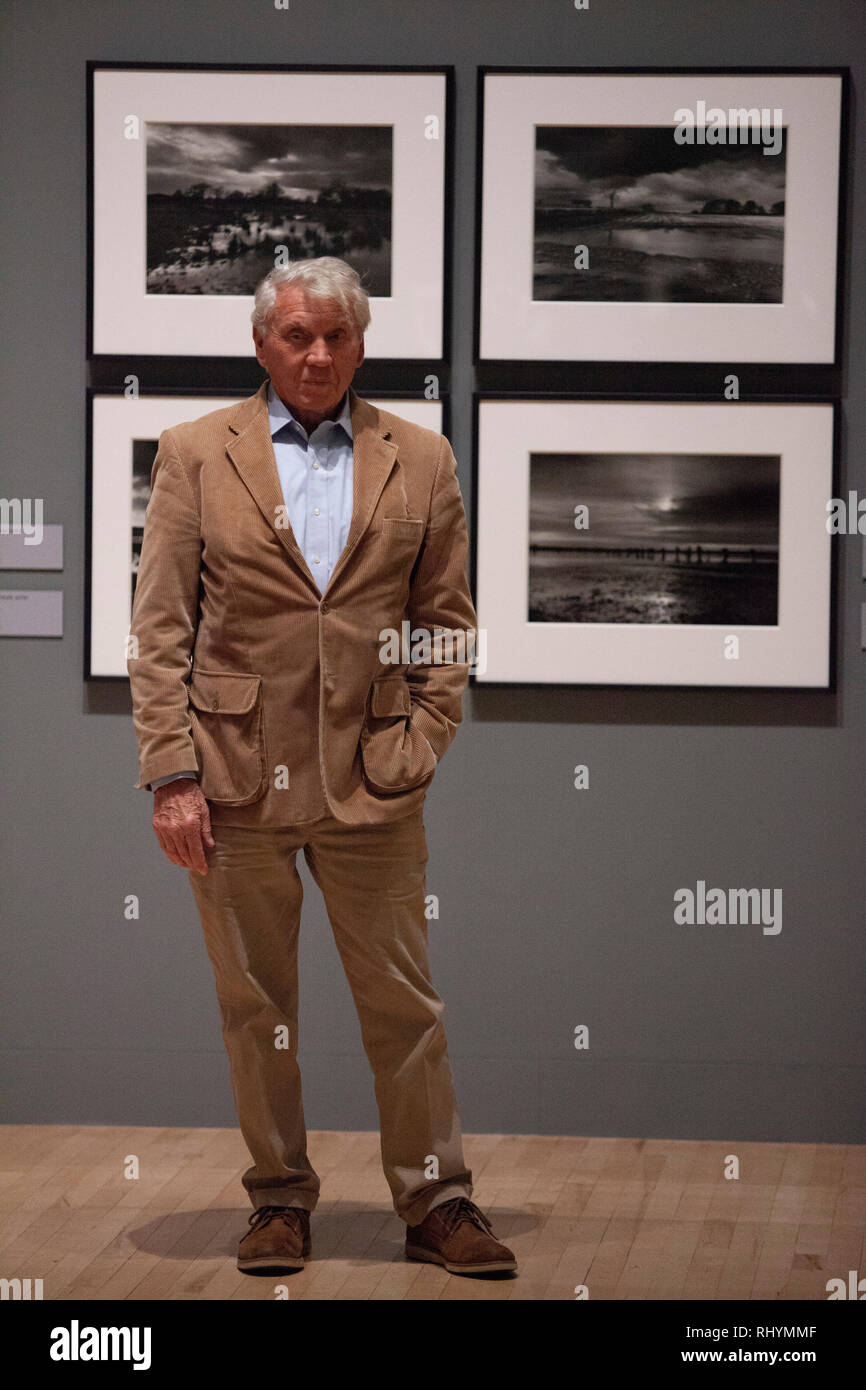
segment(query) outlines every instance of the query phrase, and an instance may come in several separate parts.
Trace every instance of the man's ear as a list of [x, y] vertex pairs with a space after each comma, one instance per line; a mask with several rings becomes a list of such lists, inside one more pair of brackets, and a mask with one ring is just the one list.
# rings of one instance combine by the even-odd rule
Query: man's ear
[[360, 366], [364, 359], [365, 349], [364, 337], [362, 336], [359, 342], [358, 356], [356, 362], [356, 367]]
[[257, 327], [253, 324], [252, 333], [255, 349], [256, 357], [259, 363], [264, 366], [265, 364], [262, 360], [262, 350], [263, 340]]

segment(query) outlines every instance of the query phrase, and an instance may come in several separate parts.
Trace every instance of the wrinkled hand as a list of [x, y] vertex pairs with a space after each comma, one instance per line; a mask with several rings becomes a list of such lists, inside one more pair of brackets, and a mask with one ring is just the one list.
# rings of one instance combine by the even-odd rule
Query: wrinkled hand
[[171, 862], [204, 875], [209, 871], [204, 853], [215, 844], [212, 836], [208, 804], [198, 782], [193, 778], [182, 778], [158, 787], [154, 793], [153, 827], [162, 849]]

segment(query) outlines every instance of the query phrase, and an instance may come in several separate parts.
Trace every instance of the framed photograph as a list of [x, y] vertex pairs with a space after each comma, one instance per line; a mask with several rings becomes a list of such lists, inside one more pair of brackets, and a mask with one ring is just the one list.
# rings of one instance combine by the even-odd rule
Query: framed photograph
[[[127, 678], [127, 645], [138, 564], [141, 551], [145, 514], [150, 494], [150, 477], [160, 434], [165, 429], [243, 400], [244, 395], [158, 395], [129, 398], [117, 393], [89, 393], [88, 442], [87, 587], [85, 613], [85, 678]], [[444, 402], [419, 399], [366, 397], [371, 403], [441, 434], [444, 428]]]
[[481, 682], [671, 686], [828, 687], [830, 675], [831, 537], [827, 528], [827, 502], [833, 495], [836, 407], [832, 404], [654, 403], [476, 399], [475, 597], [487, 658], [472, 679]]
[[595, 362], [838, 363], [837, 271], [840, 219], [840, 154], [847, 79], [844, 70], [569, 70], [543, 71], [486, 68], [479, 75], [479, 125], [481, 142], [479, 296], [476, 317], [476, 358]]
[[89, 200], [90, 307], [89, 352], [93, 355], [248, 356], [251, 350], [250, 314], [254, 287], [275, 264], [327, 255], [340, 256], [356, 268], [373, 302], [365, 350], [371, 358], [444, 358], [446, 183], [452, 80], [451, 68], [319, 68], [135, 65], [90, 63], [88, 69], [90, 179]]

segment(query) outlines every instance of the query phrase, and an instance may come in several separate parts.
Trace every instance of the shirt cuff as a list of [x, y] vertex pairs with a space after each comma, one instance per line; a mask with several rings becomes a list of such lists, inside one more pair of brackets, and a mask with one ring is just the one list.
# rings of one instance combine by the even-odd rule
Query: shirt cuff
[[172, 781], [184, 778], [192, 778], [197, 780], [198, 775], [196, 771], [185, 771], [172, 774], [153, 780], [150, 784], [150, 789], [154, 791], [159, 787], [164, 785]]

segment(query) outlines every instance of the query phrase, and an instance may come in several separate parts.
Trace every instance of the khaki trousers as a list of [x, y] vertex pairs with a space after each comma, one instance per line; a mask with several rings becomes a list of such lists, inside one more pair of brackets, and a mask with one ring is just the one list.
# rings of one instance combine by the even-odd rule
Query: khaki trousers
[[321, 892], [358, 1014], [363, 1043], [372, 1070], [379, 1113], [382, 1166], [399, 1216], [410, 1226], [420, 1223], [431, 1208], [452, 1197], [472, 1194], [472, 1174], [466, 1167], [442, 1016], [443, 1004], [430, 982], [425, 910], [425, 867], [428, 859], [422, 807], [406, 818], [382, 825], [347, 825], [330, 816], [298, 827], [267, 829], [215, 825], [206, 876], [189, 873], [214, 974], [238, 1120], [253, 1162], [241, 1180], [255, 1208], [273, 1204], [315, 1209], [321, 1183], [309, 1160], [298, 1061], [298, 988], [297, 949], [303, 890], [295, 859], [299, 848]]

